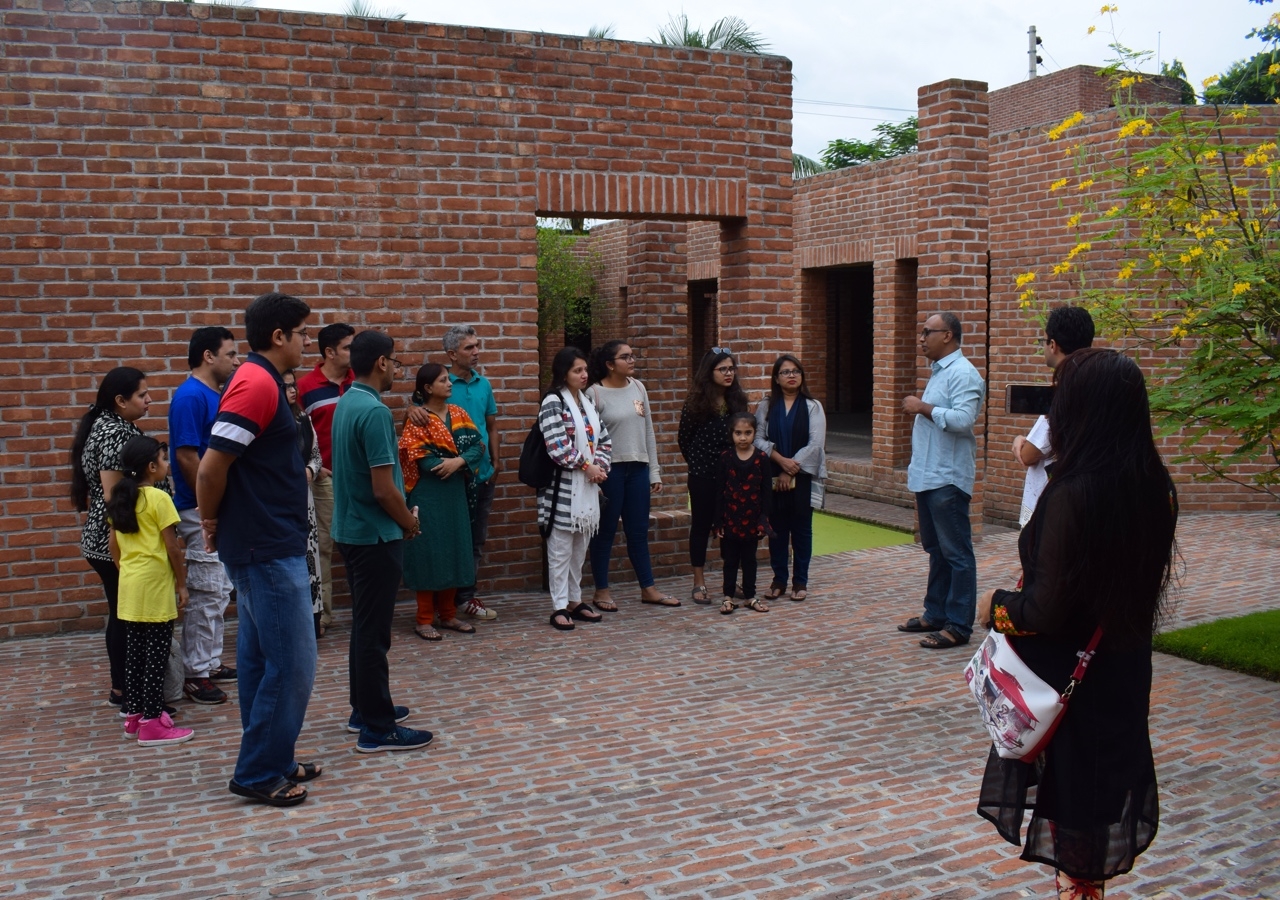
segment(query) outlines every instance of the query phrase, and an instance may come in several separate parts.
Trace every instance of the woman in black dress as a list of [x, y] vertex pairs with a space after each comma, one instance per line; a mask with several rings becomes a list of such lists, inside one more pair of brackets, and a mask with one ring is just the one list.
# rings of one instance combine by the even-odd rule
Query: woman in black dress
[[1106, 880], [1129, 871], [1154, 837], [1158, 824], [1157, 786], [1148, 729], [1153, 634], [1162, 611], [1173, 559], [1176, 500], [1171, 482], [1154, 444], [1144, 378], [1134, 362], [1112, 350], [1084, 349], [1069, 356], [1057, 370], [1058, 382], [1049, 418], [1054, 464], [1049, 483], [1018, 542], [1025, 580], [1020, 590], [991, 592], [981, 597], [977, 619], [1009, 636], [1014, 649], [1037, 675], [1057, 690], [1065, 689], [1078, 657], [1100, 625], [1104, 634], [1086, 674], [1046, 751], [1033, 761], [1001, 760], [993, 746], [987, 762], [978, 809], [1008, 841], [1017, 845], [1025, 809], [1033, 810], [1021, 859], [1055, 866], [1061, 900], [1102, 897]]
[[694, 582], [692, 600], [705, 606], [711, 602], [705, 582], [705, 562], [718, 493], [716, 474], [720, 456], [732, 446], [728, 424], [730, 415], [747, 411], [747, 398], [737, 380], [734, 358], [727, 348], [713, 347], [702, 359], [695, 373], [690, 393], [681, 411], [678, 433], [678, 446], [688, 466], [688, 486], [691, 510], [689, 553]]

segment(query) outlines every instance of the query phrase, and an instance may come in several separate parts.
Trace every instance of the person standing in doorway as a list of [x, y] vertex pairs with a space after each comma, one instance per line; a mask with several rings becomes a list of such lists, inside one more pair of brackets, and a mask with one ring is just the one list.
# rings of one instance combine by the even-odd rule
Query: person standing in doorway
[[235, 681], [237, 670], [222, 663], [224, 644], [224, 616], [231, 597], [231, 584], [217, 554], [206, 551], [202, 540], [195, 488], [200, 461], [207, 448], [223, 390], [240, 363], [235, 338], [226, 327], [210, 326], [197, 329], [189, 340], [188, 361], [191, 376], [173, 393], [168, 415], [175, 506], [180, 518], [176, 531], [185, 544], [186, 584], [189, 595], [182, 622], [181, 643], [185, 671], [184, 694], [197, 704], [221, 704], [229, 698], [217, 683]]
[[298, 403], [307, 414], [315, 428], [321, 453], [322, 469], [312, 485], [320, 545], [318, 554], [322, 609], [319, 634], [323, 635], [332, 622], [332, 572], [333, 541], [330, 535], [334, 508], [334, 491], [332, 482], [331, 427], [334, 410], [339, 399], [351, 385], [353, 378], [350, 363], [350, 347], [355, 331], [348, 323], [332, 323], [319, 331], [317, 338], [322, 360], [315, 368], [298, 379]]
[[407, 708], [392, 705], [387, 661], [394, 608], [403, 573], [403, 544], [421, 533], [417, 512], [407, 507], [392, 414], [379, 395], [391, 389], [402, 364], [393, 357], [394, 341], [385, 334], [370, 330], [356, 335], [350, 346], [350, 361], [356, 379], [335, 408], [332, 424], [334, 472], [334, 517], [331, 534], [345, 562], [352, 600], [352, 624], [349, 657], [350, 702], [353, 709], [347, 731], [358, 731], [357, 752], [420, 750], [431, 742], [433, 734], [396, 724], [410, 714]]
[[959, 318], [947, 311], [927, 318], [918, 341], [922, 353], [931, 363], [932, 374], [921, 397], [908, 396], [901, 402], [904, 412], [913, 417], [912, 454], [908, 470], [908, 489], [915, 493], [921, 543], [929, 558], [929, 571], [923, 615], [898, 626], [899, 631], [925, 633], [919, 645], [927, 649], [943, 649], [966, 644], [971, 636], [976, 607], [976, 561], [974, 555], [969, 511], [976, 471], [976, 443], [974, 428], [985, 394], [985, 382], [961, 351], [962, 327]]
[[306, 474], [297, 443], [297, 426], [285, 395], [282, 373], [298, 366], [310, 341], [305, 325], [311, 309], [302, 300], [276, 291], [254, 299], [245, 313], [246, 340], [252, 351], [231, 379], [221, 399], [218, 416], [197, 473], [196, 492], [205, 549], [219, 555], [236, 590], [238, 614], [237, 656], [240, 715], [243, 732], [230, 792], [273, 807], [302, 804], [308, 792], [299, 785], [321, 775], [320, 765], [296, 761], [294, 754], [313, 686], [317, 656], [306, 556], [308, 523]]
[[[449, 373], [452, 391], [449, 402], [465, 410], [484, 440], [485, 453], [475, 474], [475, 504], [471, 527], [474, 569], [478, 580], [493, 502], [498, 462], [497, 448], [496, 403], [491, 383], [478, 370], [481, 348], [475, 328], [469, 325], [455, 325], [444, 334], [443, 345], [450, 362]], [[485, 605], [476, 595], [475, 582], [458, 590], [455, 601], [459, 611], [477, 620], [491, 621], [497, 618], [497, 613]]]

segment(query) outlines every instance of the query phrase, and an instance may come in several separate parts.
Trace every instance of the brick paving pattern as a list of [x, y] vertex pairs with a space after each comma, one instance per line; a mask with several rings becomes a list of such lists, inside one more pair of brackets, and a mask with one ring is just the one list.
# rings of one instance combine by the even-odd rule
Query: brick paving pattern
[[[0, 895], [46, 897], [584, 898], [1015, 898], [1051, 895], [1048, 869], [1024, 864], [973, 811], [986, 746], [959, 672], [969, 652], [924, 652], [892, 626], [918, 609], [925, 573], [923, 552], [908, 545], [823, 557], [813, 567], [814, 596], [803, 605], [779, 602], [769, 614], [644, 607], [620, 589], [623, 612], [564, 636], [545, 625], [546, 600], [533, 594], [494, 599], [500, 621], [434, 646], [412, 638], [410, 607], [400, 609], [391, 656], [394, 699], [417, 710], [410, 723], [437, 731], [436, 743], [423, 753], [358, 756], [347, 733], [345, 628], [322, 641], [319, 677], [299, 752], [328, 766], [305, 805], [286, 811], [248, 805], [225, 792], [239, 731], [236, 708], [182, 705], [180, 721], [198, 729], [195, 742], [159, 750], [140, 750], [121, 739], [120, 721], [106, 704], [101, 637], [66, 635], [0, 644], [6, 727], [0, 737]], [[1162, 828], [1152, 849], [1107, 894], [1124, 898], [1280, 898], [1280, 685], [1157, 655], [1152, 722], [1161, 787]], [[1185, 519], [1179, 536], [1186, 565], [1177, 622], [1278, 606], [1280, 530], [1274, 517], [1237, 515]], [[994, 587], [1017, 569], [1013, 535], [1000, 535], [980, 545], [981, 584]]]

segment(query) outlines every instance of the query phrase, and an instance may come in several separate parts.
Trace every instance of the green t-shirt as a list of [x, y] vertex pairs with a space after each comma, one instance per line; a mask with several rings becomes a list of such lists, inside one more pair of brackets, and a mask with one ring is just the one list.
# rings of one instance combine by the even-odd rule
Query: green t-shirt
[[375, 499], [372, 487], [371, 468], [392, 464], [394, 484], [403, 494], [403, 481], [392, 414], [372, 388], [356, 380], [339, 401], [332, 420], [332, 447], [334, 510], [331, 533], [336, 542], [354, 545], [369, 545], [403, 539], [403, 530]]

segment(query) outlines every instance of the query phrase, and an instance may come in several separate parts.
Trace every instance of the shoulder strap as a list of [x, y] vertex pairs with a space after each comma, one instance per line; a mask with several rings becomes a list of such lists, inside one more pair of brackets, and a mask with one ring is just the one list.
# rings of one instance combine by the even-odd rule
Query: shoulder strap
[[1070, 697], [1076, 685], [1082, 681], [1088, 666], [1095, 653], [1103, 634], [1103, 630], [1100, 624], [1095, 630], [1089, 643], [1085, 649], [1077, 653], [1078, 661], [1072, 675], [1071, 679], [1062, 695], [1064, 699]]

